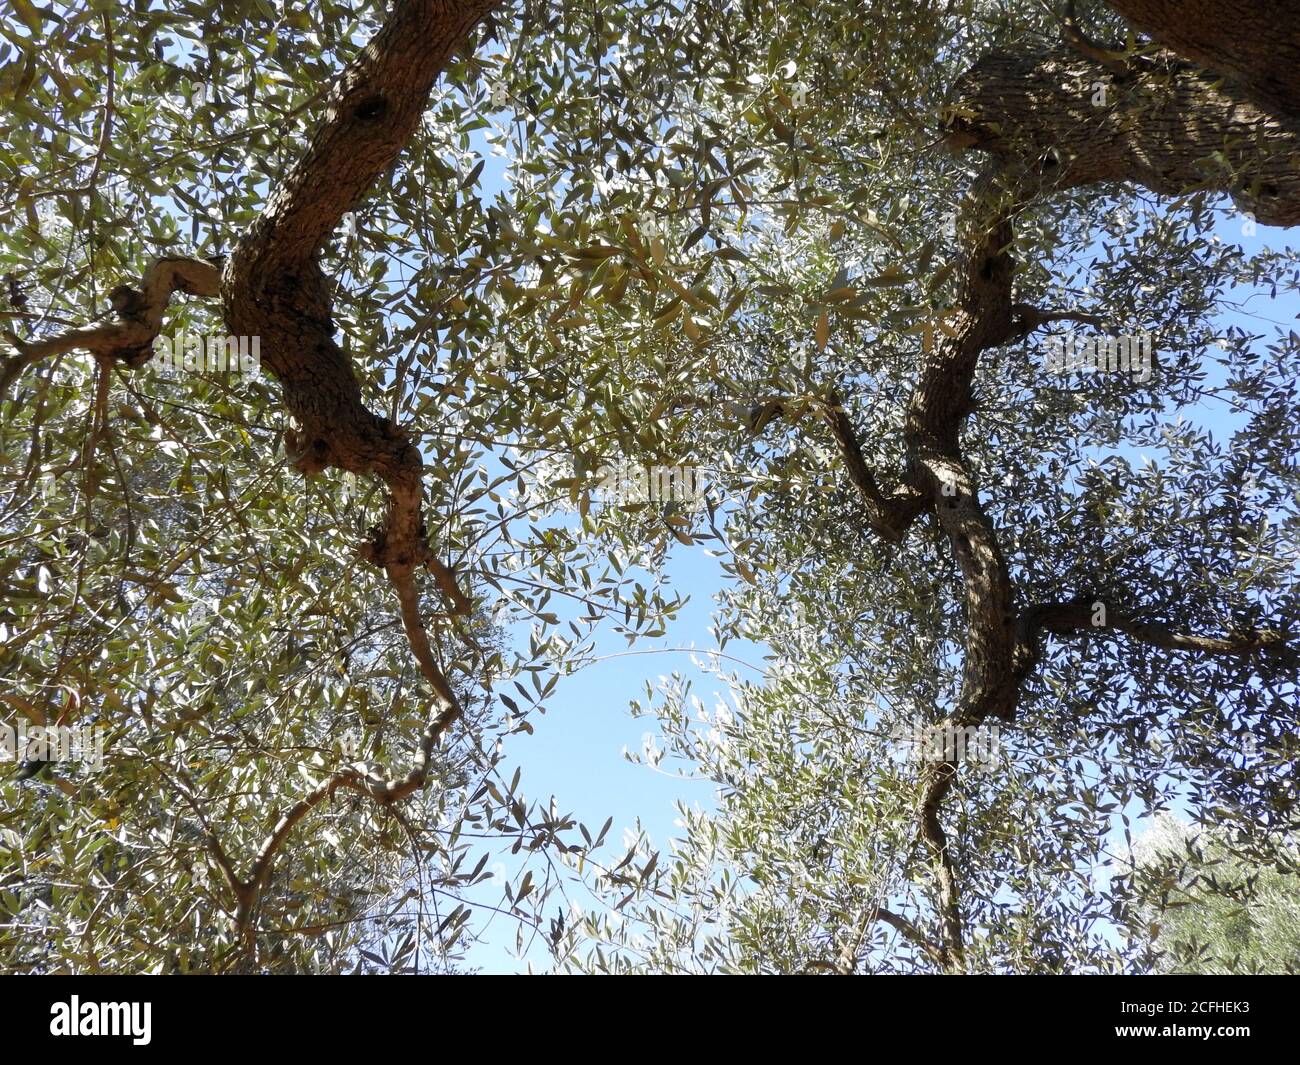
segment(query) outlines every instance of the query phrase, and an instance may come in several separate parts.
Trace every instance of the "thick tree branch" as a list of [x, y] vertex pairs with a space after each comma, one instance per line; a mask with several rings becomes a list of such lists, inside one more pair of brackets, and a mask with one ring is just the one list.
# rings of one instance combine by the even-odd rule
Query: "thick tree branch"
[[1300, 0], [1108, 0], [1109, 5], [1125, 17], [1132, 25], [1190, 61], [1231, 79], [1243, 94], [1265, 110], [1300, 120]]
[[[1042, 606], [1016, 617], [1007, 566], [960, 451], [960, 431], [970, 406], [970, 384], [982, 350], [1025, 335], [1051, 320], [1090, 321], [1089, 316], [1038, 310], [1011, 302], [1013, 265], [1009, 256], [1012, 218], [1036, 183], [1049, 190], [1109, 181], [1135, 181], [1161, 194], [1181, 194], [1199, 187], [1224, 191], [1265, 224], [1288, 225], [1300, 223], [1300, 123], [1292, 116], [1274, 114], [1167, 54], [1137, 66], [1075, 54], [1095, 47], [1075, 30], [1074, 48], [1033, 56], [990, 54], [960, 79], [946, 123], [952, 148], [978, 148], [994, 156], [995, 167], [974, 187], [962, 220], [970, 242], [955, 330], [947, 331], [925, 366], [907, 416], [910, 479], [925, 484], [961, 569], [966, 596], [966, 643], [962, 688], [948, 722], [957, 727], [979, 726], [990, 717], [1011, 720], [1022, 683], [1037, 662], [1039, 632], [1072, 633], [1094, 627], [1092, 608], [1077, 604]], [[951, 972], [964, 967], [964, 930], [953, 852], [938, 815], [959, 769], [956, 760], [928, 764], [922, 774], [917, 830], [935, 864], [936, 905], [943, 931], [944, 967]], [[1111, 611], [1105, 627], [1163, 649], [1237, 655], [1278, 647], [1283, 637], [1271, 631], [1202, 638]]]
[[329, 98], [327, 115], [304, 155], [280, 184], [242, 242], [232, 271], [249, 285], [267, 281], [315, 260], [327, 238], [407, 145], [419, 124], [433, 86], [455, 51], [467, 43], [471, 31], [500, 0], [397, 0], [385, 24], [337, 80]]
[[433, 694], [434, 706], [411, 771], [393, 780], [372, 767], [357, 765], [331, 775], [280, 817], [243, 881], [205, 822], [210, 847], [236, 895], [238, 928], [251, 940], [251, 924], [275, 858], [296, 825], [340, 788], [355, 790], [389, 806], [425, 786], [435, 745], [462, 713], [454, 691], [435, 658], [420, 612], [414, 572], [427, 566], [458, 613], [472, 609], [451, 570], [436, 559], [426, 540], [421, 455], [401, 429], [365, 407], [353, 364], [335, 340], [328, 286], [319, 262], [322, 245], [341, 219], [393, 162], [415, 132], [437, 76], [496, 0], [398, 0], [383, 28], [338, 79], [328, 111], [307, 152], [272, 195], [264, 212], [250, 227], [221, 272], [211, 263], [187, 259], [161, 259], [147, 270], [140, 291], [123, 285], [110, 295], [119, 320], [28, 343], [10, 336], [19, 354], [0, 366], [0, 390], [38, 358], [80, 348], [134, 366], [148, 361], [172, 292], [223, 297], [226, 326], [234, 334], [259, 338], [262, 363], [282, 386], [285, 406], [298, 424], [285, 432], [286, 451], [300, 470], [311, 474], [332, 467], [379, 477], [389, 489], [387, 513], [361, 554], [385, 572], [396, 593], [408, 643]]
[[941, 336], [926, 361], [906, 414], [905, 431], [912, 476], [926, 487], [940, 525], [948, 539], [963, 575], [968, 629], [962, 687], [952, 716], [963, 725], [977, 725], [990, 715], [1009, 720], [1014, 710], [1013, 664], [1015, 645], [1011, 587], [1005, 561], [992, 525], [980, 504], [977, 488], [960, 448], [960, 433], [972, 404], [971, 386], [981, 352], [1003, 343], [1012, 330], [1012, 287], [1014, 264], [1010, 255], [1012, 220], [1020, 202], [1011, 178], [994, 169], [978, 181], [964, 205], [960, 228], [969, 241], [955, 313], [948, 315], [953, 327]]
[[[1023, 674], [1009, 572], [992, 523], [981, 506], [975, 481], [961, 451], [960, 433], [972, 405], [971, 385], [982, 352], [1003, 343], [1013, 330], [1012, 221], [1022, 200], [1018, 182], [997, 166], [978, 179], [964, 202], [958, 225], [967, 245], [956, 309], [947, 319], [952, 323], [929, 354], [909, 404], [905, 424], [910, 479], [923, 486], [961, 570], [966, 604], [966, 632], [962, 685], [948, 721], [959, 727], [979, 726], [988, 718], [1012, 719]], [[927, 763], [921, 775], [916, 828], [933, 861], [945, 970], [960, 971], [965, 965], [965, 941], [954, 855], [938, 814], [958, 771], [956, 761]]]
[[1162, 195], [1180, 195], [1201, 188], [1229, 193], [1239, 207], [1267, 225], [1290, 226], [1300, 221], [1300, 118], [1266, 112], [1232, 86], [1219, 81], [1168, 53], [1160, 53], [1125, 79], [1064, 47], [1041, 55], [991, 53], [981, 58], [957, 83], [945, 122], [950, 145], [957, 149], [977, 148], [1007, 162], [1038, 164], [1047, 187], [1069, 188], [1109, 181], [1136, 182]]
[[421, 454], [402, 429], [365, 406], [351, 360], [336, 342], [328, 288], [318, 260], [325, 238], [397, 156], [415, 131], [439, 71], [496, 0], [403, 0], [395, 5], [387, 23], [343, 74], [331, 96], [329, 111], [308, 152], [271, 196], [266, 212], [249, 228], [230, 260], [222, 282], [228, 323], [234, 333], [261, 336], [262, 362], [281, 384], [285, 405], [297, 424], [286, 431], [286, 448], [301, 471], [312, 474], [333, 467], [380, 478], [390, 490], [385, 524], [374, 530], [362, 556], [385, 570], [413, 570], [431, 560], [422, 513], [423, 491]]

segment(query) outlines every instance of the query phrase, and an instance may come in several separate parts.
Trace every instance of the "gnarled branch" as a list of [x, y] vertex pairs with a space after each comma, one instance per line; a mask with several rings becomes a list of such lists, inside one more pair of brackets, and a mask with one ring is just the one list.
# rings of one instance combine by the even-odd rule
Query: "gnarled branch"
[[109, 296], [118, 319], [101, 325], [72, 328], [46, 338], [25, 341], [11, 333], [6, 335], [19, 354], [4, 361], [0, 368], [0, 396], [28, 366], [43, 358], [75, 350], [85, 350], [100, 358], [120, 361], [132, 367], [141, 365], [152, 357], [152, 344], [162, 330], [164, 313], [174, 293], [211, 297], [220, 293], [220, 270], [213, 262], [189, 258], [165, 258], [154, 261], [145, 271], [139, 289], [124, 285], [116, 287]]
[[1043, 54], [991, 53], [981, 58], [955, 85], [953, 101], [945, 120], [950, 145], [959, 149], [975, 148], [1017, 165], [1037, 163], [1047, 188], [1070, 188], [1110, 181], [1135, 182], [1162, 195], [1181, 195], [1201, 188], [1229, 193], [1239, 207], [1266, 224], [1285, 226], [1300, 224], [1300, 119], [1265, 111], [1233, 87], [1167, 53], [1160, 53], [1124, 81], [1104, 67], [1063, 47]]
[[915, 485], [904, 483], [888, 496], [883, 493], [864, 457], [857, 434], [847, 413], [837, 397], [824, 407], [824, 414], [837, 444], [848, 475], [867, 511], [868, 521], [873, 531], [883, 539], [893, 542], [900, 541], [913, 521], [928, 507], [928, 496]]
[[273, 193], [266, 209], [240, 241], [222, 278], [226, 317], [233, 332], [261, 337], [263, 363], [280, 383], [286, 407], [299, 424], [285, 436], [300, 469], [309, 474], [333, 467], [380, 478], [390, 491], [385, 522], [373, 531], [362, 556], [384, 570], [397, 595], [406, 639], [434, 696], [435, 712], [424, 734], [414, 767], [401, 779], [385, 780], [363, 767], [352, 767], [329, 777], [282, 815], [257, 857], [240, 894], [237, 922], [246, 935], [275, 857], [296, 824], [341, 787], [359, 791], [388, 806], [424, 786], [435, 745], [462, 713], [454, 692], [434, 656], [419, 609], [414, 572], [428, 563], [458, 611], [469, 607], [450, 572], [432, 555], [423, 518], [423, 463], [418, 449], [398, 426], [366, 408], [351, 360], [335, 341], [328, 287], [318, 261], [324, 241], [371, 185], [392, 164], [415, 131], [437, 75], [496, 0], [400, 0], [384, 26], [336, 82], [326, 118], [304, 156]]

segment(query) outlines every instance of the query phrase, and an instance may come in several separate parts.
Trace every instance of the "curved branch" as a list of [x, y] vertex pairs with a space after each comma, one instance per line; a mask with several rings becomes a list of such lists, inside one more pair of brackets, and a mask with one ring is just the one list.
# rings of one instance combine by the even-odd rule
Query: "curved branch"
[[1067, 0], [1065, 13], [1061, 20], [1063, 36], [1068, 44], [1083, 55], [1120, 76], [1128, 76], [1129, 68], [1123, 54], [1106, 48], [1098, 42], [1092, 39], [1079, 25], [1076, 13], [1074, 0]]
[[154, 261], [144, 273], [139, 290], [123, 284], [112, 291], [110, 298], [118, 316], [116, 321], [100, 325], [74, 328], [43, 339], [25, 341], [11, 333], [6, 335], [19, 354], [6, 360], [0, 367], [0, 397], [26, 368], [40, 359], [75, 350], [85, 350], [100, 358], [116, 360], [133, 367], [141, 365], [152, 357], [152, 344], [162, 330], [163, 315], [175, 292], [212, 298], [220, 293], [220, 270], [213, 262], [189, 258], [166, 258]]
[[398, 596], [404, 630], [423, 675], [433, 691], [436, 710], [422, 736], [413, 767], [401, 778], [387, 778], [374, 765], [359, 763], [332, 775], [296, 803], [281, 817], [259, 851], [247, 880], [239, 881], [230, 873], [230, 879], [238, 900], [236, 922], [239, 932], [246, 937], [251, 936], [251, 922], [271, 873], [274, 859], [296, 826], [314, 809], [341, 789], [349, 789], [367, 796], [385, 806], [391, 806], [426, 786], [434, 751], [441, 737], [462, 714], [461, 706], [449, 682], [436, 661], [419, 610], [417, 590], [411, 572], [390, 568], [389, 578]]
[[422, 460], [418, 449], [399, 426], [365, 406], [352, 361], [335, 340], [329, 288], [318, 260], [327, 235], [394, 161], [417, 128], [436, 77], [496, 0], [403, 0], [395, 5], [385, 25], [341, 76], [331, 95], [329, 111], [306, 153], [271, 196], [266, 210], [249, 228], [231, 257], [222, 282], [227, 318], [233, 333], [261, 337], [262, 363], [281, 385], [285, 405], [297, 424], [285, 432], [286, 449], [296, 467], [309, 475], [333, 467], [381, 479], [390, 491], [384, 525], [373, 530], [361, 556], [381, 568], [416, 568], [432, 559], [422, 515]]
[[941, 965], [947, 965], [948, 961], [946, 953], [943, 948], [934, 944], [911, 922], [882, 907], [877, 909], [874, 915], [875, 920], [888, 925], [905, 937], [909, 942], [923, 950], [932, 960]]
[[[959, 727], [978, 726], [991, 716], [1011, 720], [1024, 674], [1008, 569], [991, 520], [982, 508], [973, 476], [960, 448], [960, 433], [972, 406], [971, 384], [982, 352], [1003, 343], [1012, 331], [1012, 220], [1022, 201], [1017, 182], [996, 166], [977, 179], [962, 205], [959, 229], [968, 241], [956, 309], [947, 316], [950, 324], [927, 357], [907, 411], [905, 429], [911, 478], [922, 485], [961, 570], [966, 607], [966, 633], [962, 682], [957, 702], [948, 720]], [[953, 852], [939, 817], [940, 808], [956, 777], [956, 761], [928, 763], [921, 774], [916, 834], [925, 843], [934, 866], [938, 912], [941, 924], [943, 968], [959, 972], [965, 965], [964, 928]]]
[[[970, 387], [981, 353], [1052, 320], [1087, 320], [1085, 316], [1042, 312], [1012, 302], [1011, 221], [1034, 187], [1065, 188], [1112, 180], [1136, 181], [1159, 193], [1180, 194], [1199, 187], [1224, 191], [1267, 224], [1300, 224], [1300, 122], [1268, 113], [1234, 91], [1165, 54], [1119, 74], [1064, 49], [1044, 55], [1022, 56], [997, 53], [984, 57], [960, 81], [946, 123], [953, 148], [978, 148], [993, 155], [994, 166], [973, 186], [961, 219], [970, 243], [955, 322], [925, 364], [906, 419], [910, 482], [924, 484], [963, 574], [967, 628], [962, 685], [949, 722], [957, 727], [977, 726], [990, 717], [1012, 720], [1022, 684], [1038, 660], [1036, 634], [1042, 630], [1078, 631], [1082, 606], [1044, 607], [1017, 617], [1005, 559], [960, 449], [960, 432], [971, 405]], [[938, 815], [959, 769], [955, 760], [929, 764], [922, 772], [916, 831], [934, 859], [938, 911], [943, 931], [945, 968], [950, 972], [964, 967], [964, 930], [952, 848]], [[1157, 647], [1214, 654], [1244, 654], [1283, 642], [1276, 632], [1240, 634], [1221, 639], [1188, 635], [1118, 614], [1106, 626]], [[1092, 106], [1097, 83], [1104, 87], [1101, 107]]]
[[1013, 320], [1012, 330], [1006, 341], [1013, 342], [1021, 340], [1042, 327], [1060, 322], [1091, 325], [1097, 328], [1103, 328], [1105, 324], [1101, 317], [1081, 312], [1065, 311], [1043, 310], [1024, 303], [1017, 303], [1012, 306]]
[[[812, 407], [822, 416], [830, 428], [849, 478], [867, 512], [867, 522], [877, 535], [889, 542], [901, 541], [914, 520], [928, 508], [927, 494], [914, 484], [903, 483], [887, 496], [881, 489], [874, 473], [866, 461], [857, 432], [840, 398], [833, 393], [826, 401], [807, 395], [797, 397], [767, 396], [752, 405], [732, 401], [724, 403], [725, 409], [744, 423], [752, 433], [759, 434], [777, 418], [793, 415], [793, 421]], [[692, 396], [675, 396], [667, 403], [671, 408], [710, 409], [711, 402]]]
[[882, 539], [892, 542], [900, 541], [914, 520], [927, 509], [929, 502], [927, 495], [914, 485], [904, 483], [887, 497], [881, 492], [873, 473], [865, 460], [857, 434], [847, 412], [836, 397], [823, 410], [837, 444], [848, 475], [866, 509], [870, 526]]
[[433, 752], [441, 735], [459, 715], [459, 708], [450, 715], [446, 709], [433, 719], [423, 735], [414, 766], [405, 776], [396, 779], [383, 777], [374, 766], [360, 763], [332, 775], [296, 803], [281, 817], [258, 853], [248, 879], [237, 883], [236, 892], [239, 897], [237, 924], [241, 932], [247, 935], [252, 916], [269, 879], [274, 858], [295, 827], [305, 816], [340, 789], [349, 789], [369, 797], [385, 806], [393, 805], [425, 786]]
[[315, 259], [327, 238], [407, 145], [422, 118], [432, 87], [456, 50], [466, 44], [471, 31], [500, 0], [398, 0], [381, 29], [339, 77], [330, 93], [327, 115], [303, 157], [291, 169], [241, 243], [235, 275], [268, 278]]
[[882, 923], [892, 928], [911, 944], [919, 949], [935, 964], [945, 968], [949, 965], [947, 953], [943, 947], [931, 941], [913, 922], [881, 906], [875, 906], [866, 912], [858, 923], [857, 932], [840, 953], [836, 971], [842, 975], [852, 975], [856, 969], [858, 952], [867, 928], [874, 923]]
[[423, 515], [423, 462], [418, 448], [396, 424], [366, 408], [351, 360], [334, 339], [329, 290], [318, 260], [325, 239], [399, 154], [415, 132], [438, 74], [496, 0], [399, 0], [382, 29], [340, 77], [332, 93], [329, 111], [307, 152], [272, 195], [265, 211], [240, 240], [222, 279], [227, 321], [234, 332], [261, 337], [263, 364], [280, 382], [286, 407], [299, 424], [285, 432], [286, 451], [304, 474], [335, 467], [380, 478], [388, 488], [387, 515], [361, 550], [362, 557], [384, 570], [397, 595], [405, 636], [434, 697], [435, 711], [424, 733], [413, 768], [402, 778], [388, 780], [371, 767], [357, 765], [332, 775], [291, 807], [279, 820], [259, 852], [239, 900], [237, 924], [246, 937], [277, 853], [300, 821], [341, 788], [355, 790], [389, 806], [425, 786], [435, 745], [462, 713], [452, 687], [436, 661], [420, 612], [414, 572], [427, 564], [459, 613], [470, 609], [450, 570], [437, 561], [428, 543]]

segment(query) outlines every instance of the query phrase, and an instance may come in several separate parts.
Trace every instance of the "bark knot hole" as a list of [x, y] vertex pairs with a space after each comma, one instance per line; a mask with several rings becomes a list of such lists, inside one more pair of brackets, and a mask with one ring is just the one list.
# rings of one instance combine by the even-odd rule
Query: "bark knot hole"
[[388, 102], [383, 95], [374, 95], [367, 98], [357, 105], [355, 112], [358, 119], [364, 122], [377, 122], [383, 119], [388, 111]]

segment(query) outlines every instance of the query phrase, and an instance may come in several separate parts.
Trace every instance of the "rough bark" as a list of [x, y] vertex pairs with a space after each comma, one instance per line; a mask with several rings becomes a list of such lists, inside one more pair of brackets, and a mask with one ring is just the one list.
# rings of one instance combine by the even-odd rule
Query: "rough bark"
[[1300, 119], [1263, 110], [1240, 91], [1166, 52], [1134, 64], [1124, 77], [1064, 46], [1044, 54], [989, 53], [958, 81], [945, 123], [949, 144], [959, 150], [978, 148], [1004, 161], [1039, 166], [1045, 186], [1059, 189], [1108, 182], [1135, 182], [1163, 195], [1179, 195], [1203, 188], [1229, 193], [1239, 208], [1269, 225], [1290, 226], [1300, 221]]
[[[849, 475], [877, 535], [897, 541], [921, 513], [934, 512], [962, 572], [967, 627], [962, 685], [949, 721], [960, 728], [1013, 717], [1020, 686], [1037, 661], [1042, 633], [1065, 635], [1095, 628], [1079, 603], [1039, 606], [1017, 615], [1007, 565], [960, 445], [980, 354], [1058, 317], [1013, 303], [1014, 265], [1009, 253], [1015, 214], [1031, 195], [1109, 181], [1132, 181], [1169, 196], [1204, 187], [1225, 192], [1266, 225], [1300, 224], [1300, 3], [1114, 0], [1111, 5], [1181, 57], [1165, 51], [1124, 62], [1087, 57], [1076, 46], [1035, 55], [990, 54], [959, 81], [945, 127], [950, 146], [987, 152], [992, 162], [968, 199], [961, 222], [965, 251], [954, 323], [926, 359], [905, 419], [907, 462], [899, 489], [883, 493], [841, 405], [825, 411]], [[38, 358], [79, 347], [132, 366], [146, 360], [173, 292], [222, 297], [229, 331], [261, 338], [262, 363], [281, 385], [285, 407], [297, 424], [285, 434], [292, 462], [306, 474], [334, 467], [380, 478], [389, 490], [388, 516], [363, 553], [385, 570], [396, 592], [408, 640], [436, 703], [413, 770], [393, 780], [356, 766], [328, 777], [280, 817], [243, 879], [212, 833], [212, 846], [237, 898], [239, 924], [248, 932], [277, 853], [297, 824], [339, 788], [355, 789], [390, 804], [424, 785], [434, 745], [460, 713], [454, 694], [436, 662], [421, 620], [413, 574], [426, 564], [459, 609], [465, 599], [427, 542], [422, 512], [422, 459], [401, 428], [366, 408], [352, 363], [335, 340], [327, 281], [320, 267], [321, 245], [411, 139], [439, 70], [495, 0], [399, 0], [382, 30], [337, 81], [326, 116], [303, 158], [288, 174], [219, 274], [211, 263], [163, 259], [147, 271], [140, 289], [120, 293], [119, 320], [30, 344], [13, 339], [19, 354], [0, 367], [0, 389]], [[954, 857], [939, 814], [959, 767], [945, 762], [926, 767], [920, 783], [916, 827], [935, 864], [940, 936], [931, 943], [914, 924], [878, 908], [867, 919], [889, 922], [946, 969], [962, 968], [964, 932]], [[1166, 650], [1238, 655], [1280, 648], [1287, 641], [1276, 632], [1197, 637], [1117, 611], [1106, 628]], [[1100, 86], [1107, 102], [1092, 103]]]
[[220, 270], [213, 262], [184, 258], [158, 259], [146, 270], [139, 289], [122, 285], [109, 295], [117, 317], [112, 322], [75, 329], [36, 341], [25, 341], [12, 334], [7, 337], [18, 353], [0, 363], [0, 396], [29, 365], [40, 359], [74, 350], [86, 350], [101, 359], [121, 362], [134, 368], [152, 358], [152, 344], [162, 330], [163, 316], [173, 294], [179, 292], [196, 296], [217, 296], [220, 290]]
[[375, 531], [365, 557], [392, 573], [406, 574], [431, 559], [422, 518], [422, 461], [418, 450], [399, 427], [365, 407], [352, 363], [336, 341], [327, 281], [318, 262], [324, 241], [377, 178], [391, 166], [416, 129], [436, 77], [473, 26], [495, 5], [495, 0], [412, 0], [396, 5], [387, 23], [341, 76], [330, 96], [328, 113], [305, 154], [271, 196], [266, 209], [241, 240], [224, 271], [222, 289], [227, 322], [233, 334], [261, 336], [263, 364], [282, 386], [285, 407], [298, 424], [286, 433], [286, 448], [298, 469], [311, 474], [332, 467], [379, 477], [389, 487], [389, 509], [385, 526]]
[[1231, 79], [1247, 97], [1266, 110], [1300, 120], [1300, 0], [1108, 0], [1109, 5], [1125, 17], [1133, 26], [1190, 61]]
[[[1015, 327], [1012, 297], [1014, 265], [1010, 255], [1012, 222], [1020, 201], [1016, 180], [996, 165], [974, 184], [958, 222], [967, 247], [956, 308], [948, 317], [950, 325], [927, 358], [907, 411], [905, 425], [910, 479], [924, 488], [962, 574], [967, 624], [961, 689], [949, 720], [959, 727], [978, 726], [991, 716], [1008, 721], [1013, 716], [1020, 678], [1014, 663], [1018, 644], [1009, 572], [993, 526], [979, 500], [978, 487], [961, 451], [960, 433], [972, 406], [971, 384], [982, 352], [1005, 342]], [[933, 862], [942, 935], [937, 951], [950, 971], [964, 965], [964, 936], [954, 854], [939, 817], [942, 801], [952, 787], [958, 768], [953, 760], [926, 765], [921, 777], [916, 826]]]
[[402, 429], [366, 408], [352, 363], [336, 341], [327, 281], [319, 263], [323, 242], [375, 181], [392, 165], [416, 129], [435, 81], [447, 61], [497, 0], [407, 0], [396, 5], [384, 27], [340, 77], [330, 97], [328, 112], [303, 158], [294, 166], [236, 248], [221, 279], [226, 320], [233, 334], [261, 336], [263, 364], [280, 382], [285, 406], [299, 425], [286, 433], [286, 448], [298, 468], [309, 474], [333, 467], [380, 478], [389, 490], [386, 520], [362, 554], [385, 571], [398, 596], [404, 631], [421, 671], [433, 692], [435, 707], [414, 767], [405, 777], [389, 780], [353, 767], [333, 775], [283, 814], [256, 858], [247, 880], [233, 880], [239, 925], [247, 934], [278, 850], [301, 819], [341, 787], [359, 790], [388, 805], [425, 786], [432, 750], [462, 710], [434, 655], [420, 614], [414, 571], [428, 563], [459, 610], [466, 604], [449, 571], [433, 557], [423, 518], [422, 457]]

